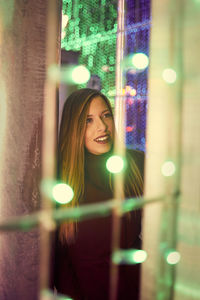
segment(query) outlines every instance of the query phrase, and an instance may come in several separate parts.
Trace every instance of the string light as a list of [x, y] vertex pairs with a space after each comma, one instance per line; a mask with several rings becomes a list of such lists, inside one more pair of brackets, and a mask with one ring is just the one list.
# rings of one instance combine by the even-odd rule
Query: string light
[[165, 255], [166, 260], [168, 264], [173, 265], [177, 264], [180, 260], [181, 257], [179, 252], [178, 251], [170, 250], [172, 251], [168, 251]]
[[90, 78], [90, 73], [89, 71], [85, 66], [81, 65], [76, 67], [75, 67], [72, 72], [72, 80], [74, 83], [81, 84], [86, 83]]
[[121, 157], [117, 155], [115, 155], [111, 156], [108, 160], [107, 159], [106, 166], [109, 172], [114, 173], [120, 173], [124, 167], [124, 162], [122, 158]]
[[70, 65], [66, 67], [61, 67], [57, 65], [51, 65], [48, 70], [48, 78], [51, 80], [55, 82], [63, 82], [69, 84], [77, 84], [86, 83], [90, 78], [90, 73], [88, 69], [85, 66], [81, 65], [76, 66], [72, 65]]
[[135, 53], [132, 58], [132, 63], [135, 68], [139, 70], [143, 70], [143, 69], [147, 68], [147, 67], [149, 63], [149, 59], [146, 54], [142, 53]]
[[136, 264], [144, 262], [147, 258], [147, 254], [146, 251], [142, 250], [132, 249], [128, 249], [130, 250], [118, 250], [113, 253], [112, 257], [112, 261], [116, 264]]
[[176, 72], [172, 69], [170, 68], [168, 68], [164, 70], [162, 74], [162, 76], [164, 80], [165, 81], [170, 84], [174, 83], [176, 80], [177, 76]]
[[74, 193], [71, 187], [68, 185], [64, 183], [59, 183], [54, 186], [52, 192], [53, 197], [55, 200], [57, 202], [61, 204], [65, 204], [70, 202], [72, 199], [74, 195]]
[[49, 179], [43, 179], [40, 186], [41, 190], [41, 192], [49, 198], [54, 200], [60, 204], [64, 204], [68, 203], [73, 199], [74, 193], [71, 187], [68, 185], [64, 183], [57, 182], [53, 180]]
[[168, 177], [173, 175], [175, 173], [176, 169], [176, 168], [173, 162], [171, 161], [167, 161], [162, 165], [161, 170], [161, 171], [163, 175], [164, 176]]

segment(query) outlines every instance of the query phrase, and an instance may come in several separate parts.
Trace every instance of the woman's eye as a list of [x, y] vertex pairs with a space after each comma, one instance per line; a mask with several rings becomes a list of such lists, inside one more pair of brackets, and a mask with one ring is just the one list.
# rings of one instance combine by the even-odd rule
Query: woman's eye
[[86, 122], [87, 124], [92, 123], [92, 118], [87, 118]]
[[103, 115], [104, 118], [108, 118], [112, 117], [111, 113], [107, 113]]

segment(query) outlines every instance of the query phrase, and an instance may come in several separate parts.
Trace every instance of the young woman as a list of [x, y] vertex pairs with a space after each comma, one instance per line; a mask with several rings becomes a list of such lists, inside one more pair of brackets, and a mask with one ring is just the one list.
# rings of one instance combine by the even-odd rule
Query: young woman
[[[68, 206], [74, 207], [86, 204], [102, 202], [113, 198], [113, 189], [111, 176], [106, 169], [106, 161], [112, 155], [114, 139], [114, 125], [113, 116], [110, 104], [107, 98], [101, 92], [86, 88], [72, 93], [66, 101], [63, 112], [60, 131], [58, 155], [59, 159], [59, 175], [61, 180], [69, 184], [74, 189], [74, 198]], [[69, 296], [75, 300], [109, 300], [109, 271], [111, 263], [112, 216], [105, 216], [100, 218], [96, 218], [78, 222], [64, 222], [58, 229], [58, 233], [56, 242], [55, 265], [55, 286], [58, 292]], [[126, 151], [127, 166], [125, 172], [125, 180], [124, 189], [126, 197], [141, 197], [143, 189], [143, 174], [144, 156], [142, 152], [131, 150]], [[139, 300], [139, 287], [140, 265], [119, 266], [118, 299], [129, 300], [129, 299]], [[137, 210], [126, 214], [122, 218], [122, 223], [120, 247], [124, 249], [141, 247], [140, 233], [141, 231], [141, 211]]]

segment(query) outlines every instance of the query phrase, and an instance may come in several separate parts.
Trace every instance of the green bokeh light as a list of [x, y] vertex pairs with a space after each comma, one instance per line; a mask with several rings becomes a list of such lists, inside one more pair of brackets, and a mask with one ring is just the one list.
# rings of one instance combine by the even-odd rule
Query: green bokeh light
[[114, 173], [119, 173], [123, 170], [124, 166], [124, 162], [123, 158], [117, 155], [115, 155], [111, 156], [107, 161], [106, 164], [106, 168], [107, 168], [109, 172]]
[[65, 204], [70, 202], [73, 199], [74, 193], [71, 187], [68, 185], [64, 183], [58, 183], [53, 187], [52, 192], [53, 197], [55, 200], [57, 202], [61, 204]]
[[168, 68], [164, 70], [162, 74], [162, 76], [165, 82], [169, 83], [170, 84], [174, 83], [176, 81], [177, 75], [175, 71], [176, 70], [170, 69], [172, 68]]
[[132, 63], [135, 68], [139, 70], [142, 70], [148, 67], [149, 63], [149, 59], [146, 54], [142, 53], [135, 53], [132, 57]]
[[41, 188], [41, 192], [47, 197], [59, 203], [60, 204], [65, 204], [70, 202], [73, 198], [74, 194], [72, 188], [68, 185], [64, 183], [58, 182], [54, 180], [48, 179], [43, 179], [40, 186]]
[[113, 253], [112, 257], [112, 261], [116, 264], [136, 264], [144, 262], [147, 258], [147, 254], [146, 251], [142, 250], [134, 249], [130, 249], [128, 250], [118, 250]]
[[167, 161], [162, 165], [161, 169], [161, 173], [162, 171], [163, 176], [167, 177], [171, 176], [175, 173], [176, 169], [175, 164], [171, 161]]
[[166, 260], [168, 264], [173, 265], [177, 264], [180, 260], [181, 257], [179, 252], [174, 250], [170, 250], [172, 251], [169, 251], [165, 254]]
[[75, 67], [72, 72], [72, 81], [77, 84], [82, 84], [87, 82], [90, 78], [90, 73], [89, 71], [85, 66], [81, 65], [76, 67]]
[[77, 65], [72, 65], [64, 66], [60, 67], [59, 65], [50, 65], [48, 69], [48, 77], [51, 81], [59, 83], [60, 82], [62, 82], [68, 84], [77, 84], [86, 83], [90, 78], [90, 73], [88, 69], [85, 66], [81, 65], [75, 66]]

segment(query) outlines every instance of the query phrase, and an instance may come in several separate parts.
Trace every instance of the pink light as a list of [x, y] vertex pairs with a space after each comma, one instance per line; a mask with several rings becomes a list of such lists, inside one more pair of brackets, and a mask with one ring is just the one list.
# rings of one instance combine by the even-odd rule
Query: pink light
[[127, 126], [126, 129], [127, 132], [129, 132], [133, 131], [134, 127], [135, 126]]
[[129, 105], [132, 105], [133, 104], [133, 100], [129, 98], [128, 97], [127, 101]]

